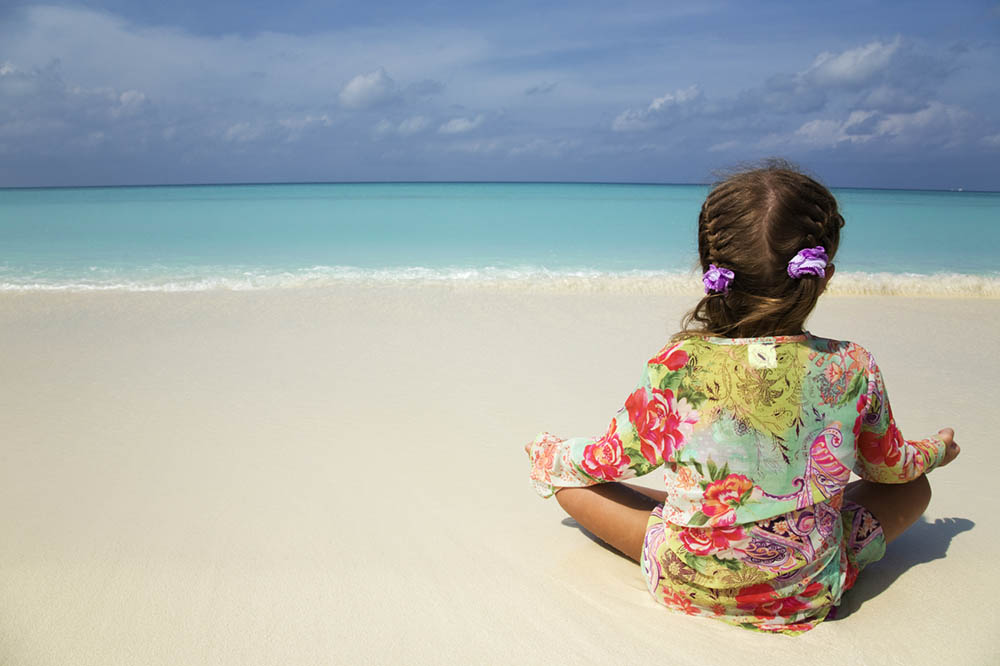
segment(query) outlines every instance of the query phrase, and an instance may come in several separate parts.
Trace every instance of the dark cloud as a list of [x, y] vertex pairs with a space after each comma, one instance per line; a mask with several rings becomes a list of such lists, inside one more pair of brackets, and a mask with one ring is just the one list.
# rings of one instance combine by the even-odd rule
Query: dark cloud
[[881, 114], [877, 113], [873, 113], [863, 118], [852, 123], [848, 123], [843, 127], [844, 133], [848, 136], [870, 136], [877, 133], [880, 123], [883, 118]]
[[552, 92], [556, 87], [558, 83], [542, 83], [525, 89], [524, 94], [529, 96], [546, 94]]
[[445, 90], [445, 84], [432, 79], [426, 79], [410, 84], [406, 87], [406, 93], [411, 96], [419, 98], [424, 97], [429, 97], [442, 94]]
[[828, 98], [827, 90], [823, 87], [807, 84], [800, 75], [786, 74], [777, 74], [768, 78], [762, 86], [741, 91], [737, 96], [732, 111], [741, 113], [804, 114], [822, 111], [826, 106]]

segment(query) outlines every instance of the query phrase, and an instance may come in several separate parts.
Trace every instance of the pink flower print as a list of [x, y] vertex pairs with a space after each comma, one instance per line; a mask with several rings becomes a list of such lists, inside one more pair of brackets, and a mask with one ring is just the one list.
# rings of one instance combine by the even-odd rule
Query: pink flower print
[[564, 440], [553, 436], [545, 432], [540, 441], [531, 448], [531, 457], [532, 469], [530, 478], [537, 481], [550, 482], [551, 472], [553, 468], [556, 454]]
[[742, 610], [750, 611], [757, 619], [772, 619], [778, 617], [788, 617], [809, 607], [808, 600], [823, 592], [823, 585], [818, 582], [813, 582], [803, 590], [802, 594], [789, 597], [778, 597], [776, 591], [767, 583], [762, 583], [742, 588], [736, 598], [738, 607]]
[[844, 369], [835, 362], [828, 365], [823, 374], [826, 380], [831, 384], [835, 384], [844, 374]]
[[676, 487], [683, 490], [689, 490], [693, 488], [697, 485], [697, 482], [694, 475], [689, 468], [682, 466], [678, 469], [676, 476]]
[[868, 403], [868, 398], [867, 394], [862, 393], [859, 397], [856, 404], [856, 409], [858, 414], [853, 429], [855, 440], [860, 436], [863, 425], [865, 413]]
[[890, 419], [887, 431], [881, 436], [868, 431], [862, 432], [857, 441], [857, 447], [863, 458], [871, 464], [892, 467], [898, 463], [901, 457], [900, 448], [903, 443], [902, 437], [890, 413]]
[[732, 551], [746, 546], [749, 542], [749, 536], [740, 525], [731, 527], [685, 527], [680, 530], [679, 538], [686, 550], [698, 556], [705, 556], [714, 555], [723, 559], [735, 559], [735, 555]]
[[616, 431], [616, 422], [613, 418], [606, 434], [594, 443], [585, 447], [581, 464], [584, 470], [591, 476], [598, 479], [611, 480], [619, 478], [624, 470], [631, 462], [630, 457], [625, 453], [619, 436]]
[[698, 412], [692, 408], [685, 399], [676, 400], [673, 391], [669, 389], [639, 388], [629, 396], [625, 404], [631, 422], [635, 428], [641, 444], [640, 451], [646, 460], [655, 465], [666, 459], [683, 445], [686, 439], [693, 432], [693, 425], [698, 421]]
[[694, 606], [690, 598], [680, 592], [669, 589], [664, 590], [664, 603], [669, 608], [683, 612], [689, 615], [698, 615], [702, 613], [698, 608]]
[[936, 440], [932, 439], [921, 440], [909, 442], [910, 446], [903, 449], [904, 454], [900, 474], [900, 478], [914, 478], [924, 471], [925, 460], [933, 460], [936, 450]]
[[735, 510], [749, 498], [754, 489], [754, 483], [745, 476], [737, 474], [731, 474], [723, 479], [708, 484], [704, 492], [704, 500], [701, 511], [707, 516], [709, 525], [731, 525], [735, 523], [736, 516]]
[[666, 347], [648, 362], [651, 364], [658, 364], [666, 366], [670, 371], [674, 371], [678, 370], [686, 365], [689, 359], [688, 353], [680, 348], [682, 343], [676, 343], [676, 344]]

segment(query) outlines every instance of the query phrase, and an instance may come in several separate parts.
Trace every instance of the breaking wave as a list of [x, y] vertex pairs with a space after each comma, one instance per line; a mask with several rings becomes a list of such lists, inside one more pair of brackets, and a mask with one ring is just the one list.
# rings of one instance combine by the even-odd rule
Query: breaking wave
[[[135, 292], [199, 292], [217, 290], [245, 291], [250, 290], [315, 288], [358, 285], [379, 286], [410, 286], [439, 285], [457, 287], [484, 287], [505, 289], [691, 293], [701, 290], [699, 275], [685, 271], [653, 271], [551, 270], [539, 267], [495, 268], [429, 268], [423, 267], [363, 268], [347, 266], [314, 266], [295, 270], [221, 267], [202, 267], [173, 271], [148, 269], [137, 272], [91, 267], [86, 275], [10, 275], [11, 271], [0, 271], [0, 291], [31, 292], [35, 291], [60, 292], [122, 291]], [[838, 272], [828, 289], [832, 295], [855, 295], [990, 298], [1000, 298], [1000, 273], [981, 275], [946, 273], [924, 274], [894, 273]]]

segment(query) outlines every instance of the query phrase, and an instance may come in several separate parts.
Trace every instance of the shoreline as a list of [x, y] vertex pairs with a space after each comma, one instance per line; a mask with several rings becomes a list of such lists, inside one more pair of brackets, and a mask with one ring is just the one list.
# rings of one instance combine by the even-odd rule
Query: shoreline
[[[12, 293], [163, 293], [279, 291], [367, 288], [429, 288], [463, 290], [540, 291], [583, 293], [598, 291], [618, 291], [642, 296], [683, 295], [697, 299], [702, 293], [700, 275], [690, 271], [649, 271], [551, 270], [536, 268], [501, 269], [497, 268], [435, 269], [416, 267], [393, 269], [364, 269], [349, 267], [317, 267], [308, 270], [247, 273], [242, 270], [195, 278], [149, 277], [133, 279], [45, 282], [0, 282], [0, 295]], [[914, 273], [869, 273], [840, 271], [828, 287], [827, 296], [863, 296], [919, 298], [1000, 299], [1000, 274]]]

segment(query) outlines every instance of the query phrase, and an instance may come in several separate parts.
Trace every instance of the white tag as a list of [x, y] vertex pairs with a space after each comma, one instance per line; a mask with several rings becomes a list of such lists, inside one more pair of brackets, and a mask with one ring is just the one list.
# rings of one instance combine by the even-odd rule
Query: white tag
[[777, 367], [776, 353], [776, 349], [773, 344], [761, 343], [752, 343], [748, 345], [748, 360], [751, 367], [762, 369], [770, 369]]

